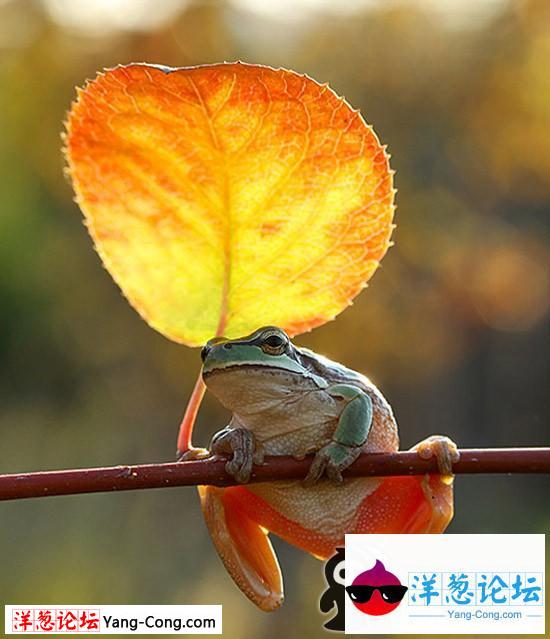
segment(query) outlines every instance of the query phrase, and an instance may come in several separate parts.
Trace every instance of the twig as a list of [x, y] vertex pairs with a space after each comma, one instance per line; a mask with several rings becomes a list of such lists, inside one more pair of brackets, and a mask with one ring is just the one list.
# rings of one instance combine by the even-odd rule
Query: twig
[[[226, 486], [235, 485], [235, 480], [224, 471], [225, 459], [162, 463], [127, 466], [24, 473], [0, 475], [0, 500], [10, 500], [37, 497], [195, 485], [207, 485]], [[452, 466], [455, 474], [508, 473], [550, 473], [550, 447], [540, 448], [466, 449], [460, 450], [460, 460]], [[389, 454], [364, 454], [343, 474], [348, 477], [367, 476], [412, 475], [438, 472], [435, 459], [423, 460], [414, 452], [400, 452]], [[290, 457], [267, 457], [264, 465], [254, 467], [251, 482], [258, 482], [304, 478], [311, 462], [311, 457], [299, 461]]]

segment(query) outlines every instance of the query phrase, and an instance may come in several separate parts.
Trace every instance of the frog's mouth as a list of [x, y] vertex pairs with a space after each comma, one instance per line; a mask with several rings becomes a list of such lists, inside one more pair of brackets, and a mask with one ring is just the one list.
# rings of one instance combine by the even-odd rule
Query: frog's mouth
[[300, 374], [298, 373], [283, 367], [278, 367], [271, 364], [247, 363], [242, 363], [238, 364], [232, 364], [217, 366], [214, 368], [203, 370], [202, 375], [204, 378], [208, 378], [222, 374], [226, 372], [246, 371], [247, 372], [257, 370], [255, 371], [260, 371], [264, 374], [272, 373], [274, 375], [283, 373], [288, 374]]

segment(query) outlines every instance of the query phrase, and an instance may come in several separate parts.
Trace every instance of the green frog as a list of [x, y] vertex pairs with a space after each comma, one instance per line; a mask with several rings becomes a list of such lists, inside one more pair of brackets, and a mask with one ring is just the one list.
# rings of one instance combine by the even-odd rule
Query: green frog
[[[459, 459], [455, 443], [443, 436], [431, 436], [413, 448], [423, 458], [437, 457], [440, 475], [343, 478], [342, 472], [352, 464], [362, 452], [395, 452], [399, 447], [398, 428], [391, 407], [377, 387], [365, 376], [309, 350], [295, 346], [283, 330], [274, 326], [267, 326], [239, 339], [214, 338], [202, 348], [203, 378], [206, 386], [232, 414], [230, 423], [213, 437], [209, 451], [191, 451], [187, 457], [229, 455], [225, 470], [241, 485], [226, 488], [200, 487], [201, 502], [207, 525], [216, 548], [231, 576], [247, 596], [263, 610], [273, 610], [283, 602], [283, 588], [281, 572], [268, 536], [269, 531], [321, 559], [329, 558], [343, 542], [345, 533], [442, 533], [453, 516], [452, 463]], [[289, 455], [299, 458], [311, 453], [314, 459], [304, 480], [247, 484], [255, 464], [261, 464], [265, 455]]]

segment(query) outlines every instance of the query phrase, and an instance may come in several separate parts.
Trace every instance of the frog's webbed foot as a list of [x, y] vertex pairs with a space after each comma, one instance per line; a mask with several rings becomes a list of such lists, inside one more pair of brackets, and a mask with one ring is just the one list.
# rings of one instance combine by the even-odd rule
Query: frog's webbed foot
[[199, 486], [198, 488], [205, 520], [213, 542], [221, 559], [235, 582], [247, 597], [264, 611], [273, 611], [283, 603], [283, 583], [280, 568], [266, 529], [254, 519], [254, 513], [246, 508], [249, 501], [248, 491], [242, 487], [234, 486], [224, 489], [213, 486]]
[[245, 428], [237, 428], [227, 427], [214, 435], [210, 448], [212, 455], [229, 454], [233, 456], [226, 464], [225, 468], [227, 473], [234, 477], [240, 483], [247, 483], [250, 479], [253, 464], [262, 464], [264, 459], [264, 452], [262, 446], [258, 444], [254, 435], [251, 431]]
[[[392, 489], [395, 494], [398, 489], [402, 492], [402, 496], [409, 504], [416, 501], [416, 509], [403, 509], [403, 513], [409, 513], [408, 521], [403, 520], [402, 524], [398, 532], [417, 533], [440, 533], [444, 531], [453, 517], [453, 477], [452, 465], [459, 460], [459, 452], [454, 442], [445, 436], [434, 435], [415, 445], [411, 450], [416, 452], [421, 459], [430, 459], [436, 456], [439, 474], [429, 473], [423, 476], [387, 478], [388, 485], [393, 482], [396, 486]], [[422, 492], [415, 497], [408, 495], [414, 486], [420, 487]]]
[[212, 455], [209, 450], [204, 448], [198, 447], [192, 447], [187, 450], [182, 452], [178, 451], [177, 460], [178, 462], [191, 461], [208, 458]]
[[453, 476], [452, 465], [461, 459], [457, 446], [452, 440], [445, 436], [439, 435], [433, 435], [414, 446], [412, 450], [416, 451], [421, 459], [430, 459], [435, 456], [437, 461], [439, 471], [441, 475], [449, 477]]
[[321, 449], [316, 453], [307, 475], [304, 480], [304, 485], [309, 486], [313, 485], [326, 473], [327, 477], [336, 483], [343, 483], [343, 478], [341, 473], [355, 461], [361, 452], [361, 446], [350, 446], [332, 441]]

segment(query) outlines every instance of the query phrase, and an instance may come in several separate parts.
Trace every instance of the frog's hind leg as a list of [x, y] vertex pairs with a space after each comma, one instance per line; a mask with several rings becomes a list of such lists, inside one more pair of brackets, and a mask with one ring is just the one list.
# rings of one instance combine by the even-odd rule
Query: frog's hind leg
[[437, 475], [418, 476], [389, 477], [384, 479], [378, 489], [372, 494], [365, 498], [360, 507], [354, 530], [349, 532], [378, 534], [387, 533], [443, 533], [453, 517], [453, 490], [448, 478]]
[[354, 532], [367, 533], [443, 533], [454, 515], [452, 463], [460, 459], [456, 445], [448, 438], [436, 435], [428, 438], [412, 448], [424, 459], [436, 456], [441, 474], [437, 475], [386, 477], [374, 493], [365, 498], [361, 505]]
[[264, 611], [273, 611], [283, 603], [283, 586], [280, 568], [266, 530], [248, 516], [237, 499], [232, 496], [233, 488], [220, 488], [209, 486], [199, 486], [199, 493], [203, 512], [210, 535], [218, 553], [231, 577], [247, 597]]

